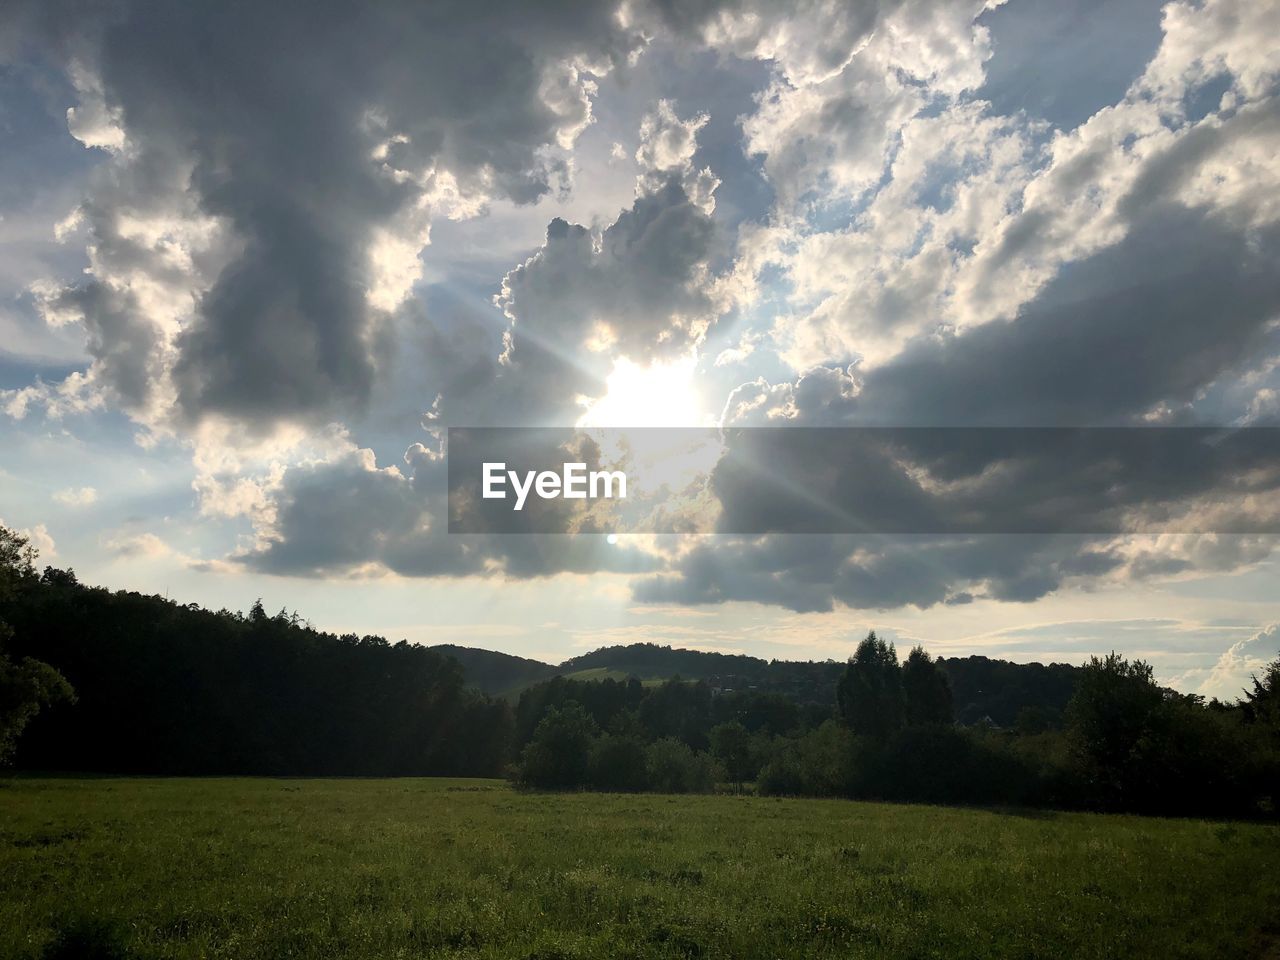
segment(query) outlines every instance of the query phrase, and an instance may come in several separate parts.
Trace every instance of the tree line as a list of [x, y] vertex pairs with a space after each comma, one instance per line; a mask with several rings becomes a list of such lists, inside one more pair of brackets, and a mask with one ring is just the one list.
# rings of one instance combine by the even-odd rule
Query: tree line
[[1227, 705], [1159, 687], [1148, 664], [1111, 654], [1078, 668], [1065, 710], [1034, 713], [1024, 708], [1013, 726], [956, 723], [953, 693], [946, 672], [919, 646], [900, 663], [895, 648], [873, 633], [860, 643], [836, 682], [831, 713], [763, 710], [768, 696], [710, 697], [705, 684], [670, 681], [649, 690], [637, 683], [552, 681], [525, 691], [517, 708], [517, 732], [524, 743], [512, 776], [523, 786], [560, 789], [699, 790], [717, 783], [747, 784], [766, 795], [830, 796], [876, 800], [1038, 806], [1185, 815], [1274, 816], [1280, 793], [1280, 659], [1271, 664], [1239, 703]]
[[[834, 676], [824, 702], [751, 688], [727, 691], [702, 680], [580, 680], [558, 676], [529, 685], [514, 703], [470, 688], [456, 659], [408, 642], [320, 632], [285, 611], [270, 615], [256, 602], [246, 614], [180, 605], [162, 598], [80, 585], [72, 571], [35, 567], [35, 553], [22, 537], [0, 526], [0, 760], [33, 769], [161, 774], [394, 775], [502, 775], [531, 788], [683, 792], [729, 787], [774, 794], [953, 803], [1034, 805], [1179, 814], [1274, 815], [1280, 792], [1280, 659], [1271, 665], [1237, 704], [1206, 701], [1159, 687], [1149, 665], [1112, 654], [1078, 668], [1059, 665], [1029, 671], [979, 657], [939, 662], [917, 647], [900, 662], [893, 645], [871, 633]], [[1004, 675], [1008, 688], [987, 689]]]
[[512, 714], [508, 705], [466, 688], [458, 662], [423, 647], [373, 636], [335, 635], [314, 630], [286, 611], [270, 616], [257, 601], [247, 614], [180, 605], [158, 597], [83, 586], [72, 572], [49, 567], [37, 575], [29, 546], [10, 530], [0, 535], [6, 551], [0, 564], [0, 610], [6, 653], [0, 664], [0, 743], [17, 743], [16, 762], [31, 769], [156, 774], [397, 775], [502, 775], [511, 748]]
[[[679, 676], [689, 681], [706, 680], [714, 695], [746, 691], [778, 695], [805, 708], [829, 711], [834, 708], [832, 693], [847, 664], [842, 660], [808, 661], [766, 660], [752, 656], [683, 649], [648, 642], [603, 647], [557, 665], [487, 650], [440, 644], [432, 648], [460, 660], [468, 683], [489, 694], [511, 696], [539, 682], [559, 676], [574, 678], [582, 671], [597, 670], [615, 676], [658, 679]], [[973, 655], [936, 659], [952, 691], [955, 721], [967, 725], [990, 722], [1000, 726], [1040, 729], [1059, 724], [1075, 686], [1080, 667], [1064, 663], [1015, 663]]]

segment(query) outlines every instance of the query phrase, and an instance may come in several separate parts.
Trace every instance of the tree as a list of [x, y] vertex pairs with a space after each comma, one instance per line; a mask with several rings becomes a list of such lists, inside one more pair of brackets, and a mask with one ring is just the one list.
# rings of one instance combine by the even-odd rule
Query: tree
[[41, 583], [48, 585], [76, 587], [79, 583], [73, 568], [68, 568], [64, 570], [46, 565], [40, 579]]
[[859, 645], [837, 684], [837, 702], [841, 717], [856, 734], [884, 738], [902, 726], [905, 712], [902, 676], [893, 644], [884, 642], [872, 630]]
[[860, 741], [843, 723], [831, 720], [785, 744], [761, 768], [756, 786], [762, 795], [846, 796], [853, 795], [858, 772], [860, 748], [879, 741]]
[[753, 762], [751, 736], [743, 725], [735, 721], [718, 725], [710, 731], [711, 754], [723, 765], [729, 780], [739, 785], [751, 777]]
[[607, 734], [597, 739], [591, 749], [589, 768], [589, 781], [593, 789], [617, 792], [639, 792], [647, 789], [646, 748], [642, 741], [632, 736]]
[[1250, 740], [1250, 764], [1255, 793], [1268, 799], [1272, 810], [1280, 809], [1280, 657], [1267, 664], [1261, 677], [1252, 676], [1252, 688], [1245, 691], [1242, 713]]
[[910, 725], [929, 724], [950, 724], [954, 722], [951, 692], [947, 679], [936, 663], [922, 647], [916, 646], [910, 652], [902, 667], [902, 682], [904, 695], [906, 723]]
[[[74, 702], [74, 690], [63, 676], [49, 664], [30, 657], [15, 660], [4, 652], [4, 647], [14, 633], [6, 621], [0, 620], [0, 766], [11, 762], [20, 736], [32, 719], [45, 707], [64, 701]], [[0, 524], [0, 610], [13, 600], [22, 584], [34, 579], [34, 562], [38, 554], [26, 538]], [[47, 577], [52, 568], [45, 568]]]
[[577, 702], [567, 702], [561, 707], [551, 707], [538, 725], [531, 740], [524, 750], [519, 770], [519, 781], [527, 785], [542, 788], [575, 788], [587, 785], [591, 752], [599, 730], [597, 724]]
[[1280, 657], [1267, 665], [1261, 678], [1255, 675], [1251, 678], [1252, 689], [1245, 691], [1245, 713], [1248, 720], [1268, 727], [1280, 733]]
[[28, 538], [0, 524], [0, 602], [8, 601], [20, 580], [34, 575], [34, 563], [38, 555]]
[[656, 741], [647, 748], [647, 772], [650, 790], [666, 793], [711, 792], [715, 787], [716, 771], [714, 764], [706, 754], [696, 753], [678, 738], [668, 737]]
[[1165, 700], [1164, 693], [1154, 680], [1152, 666], [1142, 661], [1129, 662], [1113, 652], [1103, 659], [1092, 657], [1082, 670], [1075, 693], [1068, 704], [1066, 713], [1071, 749], [1086, 786], [1097, 801], [1106, 804], [1123, 804], [1135, 781], [1134, 752], [1149, 730], [1153, 714]]
[[27, 657], [16, 661], [7, 656], [0, 655], [0, 766], [11, 762], [20, 736], [30, 721], [44, 708], [59, 702], [74, 702], [75, 696], [71, 686], [61, 674], [47, 663]]
[[[422, 646], [370, 636], [324, 634], [286, 618], [263, 617], [256, 622], [231, 611], [214, 612], [137, 593], [82, 586], [67, 577], [16, 571], [14, 562], [0, 572], [8, 600], [0, 604], [0, 617], [12, 626], [2, 694], [7, 731], [25, 725], [16, 760], [39, 769], [164, 774], [495, 776], [509, 764], [512, 726], [510, 706], [466, 688], [458, 662]], [[32, 708], [66, 692], [39, 662], [52, 665], [76, 687], [76, 709], [48, 710], [31, 723]], [[4, 553], [18, 559], [25, 553], [12, 537], [3, 537]]]

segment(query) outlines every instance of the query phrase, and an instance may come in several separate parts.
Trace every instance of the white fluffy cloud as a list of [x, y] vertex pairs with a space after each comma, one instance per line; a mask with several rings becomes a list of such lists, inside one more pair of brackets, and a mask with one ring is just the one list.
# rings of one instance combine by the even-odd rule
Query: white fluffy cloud
[[98, 498], [97, 490], [90, 486], [77, 488], [69, 487], [56, 491], [52, 496], [54, 501], [67, 506], [87, 506], [96, 502]]
[[1207, 696], [1215, 696], [1227, 700], [1237, 699], [1245, 689], [1249, 689], [1249, 680], [1254, 675], [1262, 675], [1267, 664], [1280, 656], [1280, 624], [1273, 623], [1249, 637], [1235, 643], [1223, 653], [1201, 684], [1200, 691]]
[[[960, 96], [981, 83], [981, 64], [988, 52], [986, 33], [965, 20], [981, 11], [958, 7], [931, 28], [946, 32], [949, 42], [900, 44], [873, 38], [839, 75], [812, 88], [780, 82], [745, 129], [780, 183], [780, 200], [796, 203], [806, 189], [823, 202], [864, 200], [848, 228], [832, 231], [799, 224], [773, 258], [784, 266], [798, 310], [775, 331], [779, 349], [795, 369], [858, 356], [866, 366], [889, 361], [912, 339], [939, 330], [961, 330], [1014, 317], [1067, 265], [1120, 242], [1153, 203], [1175, 202], [1212, 211], [1249, 230], [1277, 220], [1277, 191], [1276, 57], [1256, 40], [1280, 28], [1275, 5], [1218, 0], [1197, 8], [1175, 3], [1165, 10], [1165, 41], [1123, 101], [1105, 108], [1074, 130], [1053, 131], [1024, 117], [992, 115], [987, 104]], [[837, 112], [821, 88], [854, 75], [864, 62], [876, 92], [857, 88], [844, 94], [856, 108]], [[1212, 79], [1230, 78], [1229, 88], [1202, 118], [1188, 118], [1185, 103]], [[909, 57], [913, 50], [922, 60], [894, 71], [891, 56]], [[921, 79], [887, 95], [902, 71]], [[855, 124], [847, 143], [841, 144], [841, 122]], [[941, 104], [922, 115], [926, 103]]]

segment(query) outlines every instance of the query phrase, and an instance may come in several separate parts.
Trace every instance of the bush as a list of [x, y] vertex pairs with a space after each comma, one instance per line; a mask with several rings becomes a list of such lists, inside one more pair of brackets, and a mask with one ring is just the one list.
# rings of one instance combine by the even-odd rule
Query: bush
[[663, 738], [649, 745], [646, 764], [649, 788], [654, 791], [667, 793], [710, 792], [714, 790], [719, 772], [717, 766], [707, 754], [694, 752], [677, 738]]
[[1134, 751], [1148, 731], [1152, 715], [1164, 701], [1164, 693], [1155, 683], [1151, 667], [1143, 661], [1130, 662], [1113, 653], [1104, 658], [1093, 657], [1082, 669], [1075, 692], [1067, 707], [1066, 716], [1073, 757], [1083, 794], [1091, 806], [1103, 808], [1123, 808], [1131, 805], [1135, 784]]
[[516, 779], [523, 785], [541, 788], [579, 788], [587, 785], [591, 750], [599, 730], [592, 718], [576, 702], [568, 702], [559, 708], [551, 707], [538, 725], [531, 740], [523, 752]]
[[964, 730], [943, 724], [905, 728], [868, 756], [855, 788], [857, 795], [890, 800], [936, 803], [993, 803], [1028, 804], [1040, 799], [1039, 780], [1031, 765], [1007, 745], [1000, 735]]
[[859, 740], [842, 724], [831, 719], [818, 728], [793, 741], [785, 742], [762, 767], [757, 783], [757, 791], [766, 795], [843, 796], [853, 793], [861, 746]]
[[752, 779], [758, 770], [756, 765], [751, 736], [743, 725], [735, 721], [718, 725], [709, 732], [712, 754], [723, 767], [729, 780], [736, 784]]
[[648, 786], [646, 749], [643, 743], [632, 737], [605, 734], [592, 745], [589, 763], [589, 784], [595, 790], [619, 792], [643, 792]]
[[1256, 812], [1257, 791], [1252, 789], [1247, 737], [1237, 714], [1221, 714], [1204, 709], [1196, 697], [1172, 696], [1149, 715], [1143, 735], [1132, 749], [1125, 784], [1125, 804], [1128, 808], [1150, 813], [1240, 815]]

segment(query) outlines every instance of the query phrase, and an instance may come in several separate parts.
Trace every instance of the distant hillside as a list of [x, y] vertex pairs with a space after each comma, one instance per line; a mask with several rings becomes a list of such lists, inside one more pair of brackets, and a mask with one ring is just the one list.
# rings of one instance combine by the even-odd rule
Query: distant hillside
[[454, 658], [462, 666], [466, 683], [489, 695], [502, 694], [551, 677], [561, 672], [561, 668], [536, 660], [484, 649], [466, 647], [449, 644], [431, 646], [434, 651]]
[[[455, 658], [463, 665], [467, 683], [488, 694], [513, 694], [555, 676], [586, 680], [634, 676], [644, 680], [659, 680], [675, 676], [705, 681], [717, 691], [748, 690], [786, 695], [800, 703], [829, 704], [834, 700], [834, 687], [845, 665], [843, 661], [797, 661], [769, 660], [744, 655], [681, 649], [650, 643], [604, 647], [554, 665], [492, 651], [445, 645], [432, 648]], [[989, 721], [1004, 728], [1015, 725], [1024, 710], [1039, 723], [1056, 726], [1074, 689], [1079, 667], [1066, 664], [1022, 664], [976, 656], [938, 659], [951, 685], [957, 722], [968, 724]]]
[[1024, 710], [1032, 711], [1040, 724], [1056, 726], [1074, 690], [1081, 667], [1060, 663], [1042, 664], [1038, 663], [1020, 664], [976, 655], [962, 658], [939, 658], [938, 663], [950, 682], [956, 720], [963, 724], [977, 723], [986, 719], [1001, 727], [1013, 727]]
[[587, 669], [603, 668], [647, 679], [659, 679], [674, 676], [707, 682], [711, 687], [722, 691], [747, 690], [784, 694], [802, 703], [832, 703], [835, 683], [845, 666], [842, 661], [771, 661], [745, 655], [680, 649], [649, 643], [639, 643], [622, 646], [605, 647], [566, 661], [560, 668], [565, 675]]
[[560, 669], [565, 672], [601, 667], [623, 671], [640, 677], [680, 675], [692, 679], [703, 679], [715, 675], [764, 676], [769, 666], [769, 661], [750, 656], [684, 649], [650, 643], [637, 643], [628, 645], [604, 647], [565, 661]]

